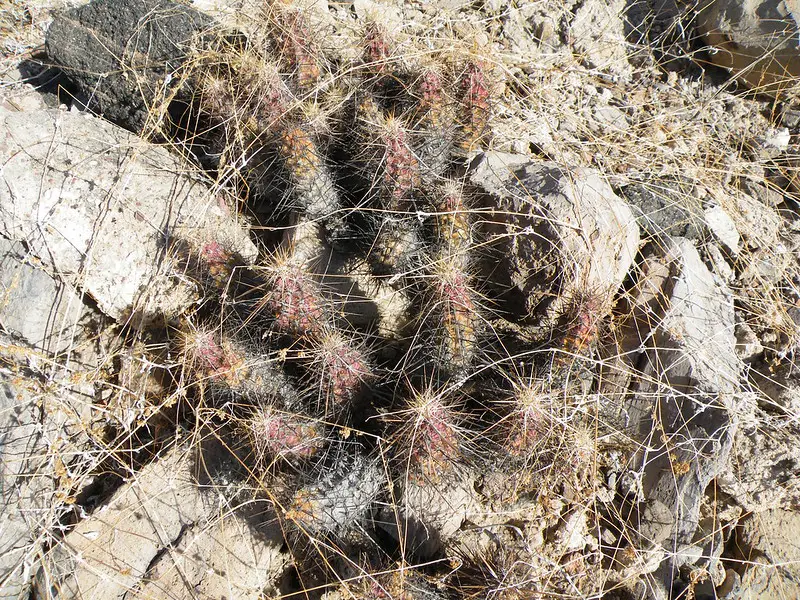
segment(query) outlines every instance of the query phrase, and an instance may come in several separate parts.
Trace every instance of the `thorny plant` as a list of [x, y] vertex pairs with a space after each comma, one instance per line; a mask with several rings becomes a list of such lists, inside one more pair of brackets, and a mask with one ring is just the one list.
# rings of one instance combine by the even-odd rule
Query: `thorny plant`
[[[551, 101], [570, 86], [568, 72], [546, 67], [525, 79], [505, 61], [441, 39], [418, 45], [374, 21], [346, 33], [356, 51], [347, 56], [328, 52], [305, 11], [276, 2], [266, 7], [261, 29], [248, 40], [229, 35], [199, 49], [177, 76], [193, 90], [193, 104], [175, 144], [214, 172], [221, 187], [234, 188], [256, 221], [262, 258], [249, 265], [218, 240], [182, 241], [172, 249], [177, 276], [190, 278], [204, 294], [199, 307], [165, 332], [149, 332], [153, 342], [145, 355], [164, 372], [165, 390], [139, 417], [146, 427], [192, 429], [198, 448], [211, 443], [216, 454], [197, 451], [201, 483], [222, 498], [231, 512], [265, 504], [263, 519], [280, 525], [297, 569], [288, 593], [315, 596], [336, 588], [344, 597], [402, 599], [592, 597], [634, 589], [655, 550], [637, 535], [640, 459], [665, 462], [677, 481], [702, 452], [681, 428], [667, 432], [655, 414], [653, 435], [643, 440], [607, 418], [601, 404], [621, 405], [633, 378], [656, 387], [663, 385], [658, 370], [646, 375], [626, 360], [631, 338], [656, 330], [668, 306], [656, 295], [647, 314], [637, 314], [636, 295], [650, 292], [646, 276], [635, 272], [617, 298], [557, 276], [548, 283], [561, 308], [540, 327], [527, 326], [531, 314], [513, 314], [492, 277], [502, 240], [493, 236], [491, 199], [470, 185], [466, 160], [516, 125], [531, 128], [533, 120], [573, 122], [581, 135], [541, 150], [552, 159], [591, 164], [652, 190], [660, 184], [652, 175], [657, 164], [662, 176], [688, 175], [716, 194], [721, 179], [752, 175], [754, 162], [738, 156], [719, 162], [739, 130], [707, 134], [709, 127], [678, 117], [690, 102], [695, 111], [719, 101], [718, 94], [698, 95], [685, 88], [660, 96], [644, 84], [629, 91], [642, 97], [631, 108], [630, 128], [594, 131], [565, 103]], [[750, 277], [735, 290], [737, 306], [751, 325], [780, 332], [772, 349], [778, 369], [797, 345], [797, 329], [784, 314], [762, 319], [797, 296], [796, 279], [779, 285], [747, 270], [759, 256], [745, 248], [735, 267]], [[137, 471], [135, 461], [114, 458], [165, 440], [139, 431], [115, 438], [91, 470]], [[470, 520], [492, 515], [507, 518], [452, 532], [452, 514], [469, 495]], [[543, 261], [567, 272], [572, 259], [545, 245]], [[614, 471], [628, 478], [608, 499], [603, 474]], [[660, 147], [683, 139], [697, 142], [677, 157]], [[666, 239], [654, 235], [644, 252], [659, 253]], [[692, 393], [671, 390], [678, 399], [700, 402]], [[576, 530], [585, 543], [570, 542]]]

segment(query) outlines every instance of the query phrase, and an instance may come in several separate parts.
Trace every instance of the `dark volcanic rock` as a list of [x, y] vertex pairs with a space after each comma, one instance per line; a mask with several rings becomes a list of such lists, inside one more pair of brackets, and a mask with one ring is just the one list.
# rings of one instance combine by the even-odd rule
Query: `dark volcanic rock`
[[53, 21], [46, 38], [47, 53], [52, 61], [63, 69], [77, 88], [83, 102], [109, 119], [134, 131], [141, 131], [158, 112], [158, 107], [166, 107], [180, 79], [176, 74], [191, 46], [200, 41], [203, 33], [209, 30], [213, 20], [191, 8], [168, 0], [97, 0], [59, 15]]

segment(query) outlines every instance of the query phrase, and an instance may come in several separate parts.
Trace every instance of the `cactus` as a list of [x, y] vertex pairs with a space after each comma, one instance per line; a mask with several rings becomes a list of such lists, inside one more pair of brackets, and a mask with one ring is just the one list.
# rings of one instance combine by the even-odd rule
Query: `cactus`
[[488, 135], [488, 125], [491, 114], [491, 90], [484, 66], [476, 62], [470, 61], [465, 67], [464, 71], [459, 80], [460, 95], [459, 102], [458, 119], [461, 131], [459, 142], [460, 149], [467, 153], [475, 149]]
[[462, 456], [462, 435], [459, 429], [457, 413], [444, 392], [429, 388], [421, 392], [413, 392], [404, 409], [392, 414], [388, 419], [390, 423], [395, 422], [400, 423], [393, 445], [396, 450], [404, 477], [416, 483], [437, 482], [445, 475], [451, 472]]
[[384, 477], [376, 462], [358, 453], [346, 452], [336, 456], [331, 465], [325, 465], [320, 478], [296, 490], [287, 504], [284, 517], [303, 532], [316, 536], [325, 535], [341, 536], [364, 520], [374, 503], [382, 493], [385, 487]]
[[293, 194], [296, 206], [304, 212], [306, 218], [311, 220], [328, 219], [336, 214], [341, 208], [338, 193], [324, 162], [317, 145], [309, 131], [303, 127], [294, 125], [289, 127], [280, 134], [279, 151], [292, 181]]
[[308, 261], [289, 251], [280, 250], [274, 255], [261, 270], [263, 276], [266, 281], [263, 291], [264, 295], [259, 304], [259, 312], [266, 312], [277, 331], [297, 335], [319, 336], [329, 323], [329, 302], [324, 296], [319, 282], [310, 270]]
[[178, 334], [178, 348], [189, 379], [200, 388], [209, 392], [212, 399], [219, 398], [224, 400], [239, 399], [280, 398], [282, 406], [291, 407], [299, 405], [299, 395], [280, 368], [276, 364], [275, 359], [242, 341], [234, 332], [242, 329], [229, 323], [222, 327], [213, 327], [203, 324], [197, 326], [187, 323], [186, 328]]
[[513, 457], [529, 460], [546, 446], [547, 438], [552, 428], [552, 398], [547, 389], [541, 382], [532, 382], [529, 384], [517, 386], [507, 408], [509, 413], [504, 420], [505, 427], [500, 429], [500, 443], [508, 454]]
[[249, 437], [260, 461], [266, 463], [279, 458], [292, 459], [309, 459], [316, 455], [325, 445], [325, 432], [323, 427], [313, 419], [301, 415], [284, 412], [270, 405], [257, 407], [245, 422], [244, 431]]
[[481, 324], [481, 313], [476, 294], [470, 285], [470, 277], [462, 263], [463, 259], [454, 257], [446, 252], [440, 252], [433, 259], [432, 263], [421, 277], [424, 289], [421, 295], [421, 327], [423, 343], [433, 349], [432, 358], [435, 364], [448, 374], [461, 372], [468, 367], [475, 355], [477, 348], [477, 337]]
[[419, 570], [402, 565], [388, 572], [365, 576], [356, 586], [348, 586], [348, 591], [359, 600], [441, 600], [445, 597], [435, 588]]
[[365, 387], [375, 376], [364, 351], [360, 349], [353, 339], [347, 337], [337, 329], [329, 328], [307, 344], [312, 358], [310, 369], [314, 374], [313, 387], [320, 395], [320, 403], [327, 409], [326, 413], [339, 413], [349, 408], [361, 395]]

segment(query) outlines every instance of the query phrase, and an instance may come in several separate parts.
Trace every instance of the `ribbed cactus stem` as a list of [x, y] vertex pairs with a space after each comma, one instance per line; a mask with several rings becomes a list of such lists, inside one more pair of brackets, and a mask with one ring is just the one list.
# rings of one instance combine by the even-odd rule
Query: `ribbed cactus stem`
[[284, 516], [304, 532], [313, 535], [342, 534], [362, 521], [384, 489], [383, 475], [376, 462], [361, 455], [342, 455], [321, 479], [296, 491], [290, 501]]
[[283, 131], [280, 141], [280, 153], [293, 184], [292, 189], [295, 204], [304, 214], [307, 219], [313, 220], [330, 218], [340, 210], [341, 206], [338, 192], [312, 134], [303, 126], [292, 126]]
[[491, 113], [491, 88], [483, 66], [476, 62], [469, 62], [459, 81], [460, 97], [459, 123], [461, 128], [461, 134], [459, 144], [463, 151], [469, 152], [476, 148], [488, 133], [488, 124]]

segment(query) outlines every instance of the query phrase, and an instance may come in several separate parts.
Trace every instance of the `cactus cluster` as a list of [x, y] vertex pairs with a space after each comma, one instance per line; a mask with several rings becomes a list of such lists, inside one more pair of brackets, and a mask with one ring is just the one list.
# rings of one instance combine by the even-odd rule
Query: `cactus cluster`
[[[331, 570], [313, 581], [339, 582], [366, 555], [372, 575], [347, 588], [356, 598], [462, 598], [443, 576], [454, 569], [444, 561], [452, 532], [441, 529], [450, 490], [469, 488], [462, 481], [488, 472], [525, 484], [519, 494], [535, 495], [543, 479], [530, 475], [572, 440], [568, 401], [547, 391], [555, 356], [588, 354], [599, 334], [590, 299], [576, 299], [568, 320], [546, 346], [493, 324], [502, 315], [488, 277], [493, 260], [478, 217], [485, 206], [468, 182], [466, 158], [488, 143], [494, 98], [492, 66], [468, 54], [418, 53], [425, 59], [409, 60], [395, 52], [396, 42], [383, 26], [371, 21], [357, 37], [362, 51], [350, 64], [324, 53], [304, 12], [275, 2], [262, 46], [227, 38], [199, 52], [185, 76], [194, 89], [195, 140], [215, 156], [211, 168], [242, 192], [243, 202], [258, 220], [262, 257], [251, 265], [216, 241], [176, 243], [176, 272], [194, 280], [204, 299], [176, 331], [174, 349], [183, 367], [181, 381], [195, 402], [214, 408], [221, 429], [249, 448], [243, 457], [248, 490], [273, 504], [290, 545], [309, 553], [309, 539], [335, 549], [342, 560], [298, 561], [298, 569]], [[421, 571], [391, 567], [400, 551], [403, 561], [434, 561]], [[384, 298], [401, 299], [402, 314], [386, 319]], [[559, 591], [555, 579], [541, 582], [541, 591]]]

